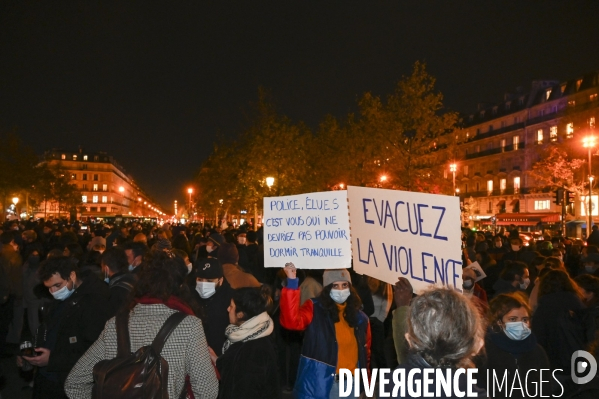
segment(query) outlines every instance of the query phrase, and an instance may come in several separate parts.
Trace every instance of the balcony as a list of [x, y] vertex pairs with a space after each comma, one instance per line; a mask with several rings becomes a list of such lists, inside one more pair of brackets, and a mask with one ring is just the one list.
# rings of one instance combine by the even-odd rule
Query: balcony
[[471, 142], [476, 141], [510, 132], [524, 128], [524, 122], [518, 123], [485, 133], [480, 133], [475, 135], [467, 140], [467, 142]]
[[485, 150], [475, 153], [470, 154], [466, 154], [465, 159], [473, 159], [486, 156], [493, 155], [505, 152], [524, 149], [525, 147], [525, 141], [517, 143], [519, 144], [514, 144], [503, 147], [494, 148]]

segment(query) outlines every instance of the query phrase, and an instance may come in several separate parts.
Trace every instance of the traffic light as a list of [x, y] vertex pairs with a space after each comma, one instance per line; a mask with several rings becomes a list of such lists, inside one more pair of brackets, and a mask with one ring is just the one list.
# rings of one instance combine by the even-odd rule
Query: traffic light
[[564, 189], [557, 189], [555, 192], [555, 198], [554, 203], [558, 205], [562, 205], [563, 201], [564, 193]]
[[568, 191], [566, 193], [566, 198], [567, 204], [573, 204], [575, 201], [576, 193]]

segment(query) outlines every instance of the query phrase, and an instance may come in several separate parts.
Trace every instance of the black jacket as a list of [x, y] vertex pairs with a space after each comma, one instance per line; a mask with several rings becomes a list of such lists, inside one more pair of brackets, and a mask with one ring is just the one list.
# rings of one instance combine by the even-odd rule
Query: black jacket
[[53, 300], [46, 312], [43, 323], [38, 330], [36, 345], [42, 347], [47, 347], [47, 341], [48, 335], [54, 335], [56, 340], [49, 345], [51, 351], [47, 371], [57, 373], [59, 382], [63, 384], [71, 369], [79, 359], [95, 341], [102, 331], [108, 318], [108, 288], [105, 283], [94, 276], [83, 280], [81, 285], [61, 304], [58, 300]]
[[225, 330], [229, 324], [228, 308], [231, 302], [233, 291], [227, 281], [223, 279], [223, 285], [209, 298], [204, 299], [200, 297], [197, 291], [193, 287], [193, 294], [201, 310], [202, 321], [204, 325], [204, 329], [208, 346], [211, 347], [219, 357], [222, 353], [222, 348], [226, 339], [225, 334]]
[[256, 398], [281, 398], [281, 392], [278, 379], [277, 362], [277, 356], [271, 334], [270, 336], [244, 342], [233, 343], [224, 354], [217, 359], [216, 365], [221, 377], [219, 395], [219, 399]]
[[[432, 369], [432, 366], [427, 363], [420, 355], [411, 353], [408, 357], [406, 363], [398, 366], [397, 369], [405, 369], [405, 380], [407, 385], [408, 379], [408, 375], [412, 369], [419, 369], [421, 373], [414, 373], [413, 388], [417, 393], [418, 389], [417, 383], [420, 386], [421, 396], [410, 396], [408, 388], [406, 386], [406, 396], [391, 396], [397, 398], [421, 398], [424, 392], [423, 377], [422, 369]], [[466, 393], [467, 387], [467, 379], [465, 374], [461, 374], [458, 380], [459, 390]], [[487, 398], [485, 390], [476, 385], [472, 387], [472, 391], [479, 397]], [[392, 394], [394, 384], [392, 378], [387, 377], [390, 381], [383, 388], [385, 392]], [[445, 396], [442, 388], [441, 391], [442, 396], [434, 396], [437, 398], [451, 399], [458, 398], [454, 389], [453, 384], [451, 384], [453, 396]], [[433, 374], [430, 384], [428, 386], [428, 392], [436, 392], [436, 379]], [[397, 394], [401, 395], [401, 390], [398, 390]], [[480, 375], [480, 371], [479, 369], [478, 375]], [[477, 374], [475, 374], [475, 378], [477, 378]]]
[[585, 349], [585, 328], [579, 314], [584, 307], [581, 301], [574, 293], [568, 292], [556, 292], [539, 297], [538, 305], [532, 320], [532, 331], [539, 343], [545, 350], [548, 356], [552, 369], [562, 369], [564, 374], [570, 374], [571, 365], [570, 363], [572, 354], [576, 351]]
[[125, 272], [118, 272], [111, 276], [108, 286], [109, 288], [109, 307], [110, 311], [109, 318], [114, 316], [126, 303], [135, 283], [137, 280], [136, 276], [131, 273]]
[[[532, 334], [522, 341], [511, 340], [503, 331], [495, 332], [488, 330], [485, 341], [486, 358], [479, 370], [477, 381], [479, 386], [487, 387], [487, 381], [490, 385], [493, 381], [493, 371], [500, 382], [506, 370], [508, 373], [507, 386], [509, 390], [515, 377], [515, 371], [517, 370], [523, 385], [524, 381], [528, 382], [523, 395], [521, 391], [517, 389], [513, 390], [510, 397], [515, 398], [533, 396], [540, 397], [539, 387], [541, 379], [539, 369], [549, 369], [550, 365], [545, 351], [537, 342], [536, 337]], [[547, 378], [547, 372], [543, 376], [543, 384], [542, 393], [546, 396], [551, 394], [551, 377]], [[499, 389], [496, 385], [495, 390], [489, 387], [489, 393], [495, 393], [495, 397], [501, 396]], [[538, 370], [529, 373], [526, 379], [527, 372], [533, 369]], [[509, 393], [502, 389], [504, 394], [508, 397]], [[489, 382], [487, 378], [487, 369], [489, 373]]]

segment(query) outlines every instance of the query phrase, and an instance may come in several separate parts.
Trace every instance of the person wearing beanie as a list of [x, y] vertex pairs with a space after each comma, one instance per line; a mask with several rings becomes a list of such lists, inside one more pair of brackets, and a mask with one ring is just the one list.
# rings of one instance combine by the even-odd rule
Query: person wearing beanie
[[232, 243], [224, 243], [219, 247], [217, 256], [218, 260], [222, 267], [225, 278], [230, 285], [232, 289], [236, 289], [246, 287], [260, 287], [261, 285], [259, 281], [251, 274], [246, 272], [238, 265], [239, 257], [238, 251], [236, 245]]
[[205, 332], [208, 345], [219, 357], [222, 353], [223, 345], [226, 339], [225, 331], [229, 323], [228, 309], [233, 295], [233, 290], [227, 281], [224, 277], [223, 269], [217, 258], [205, 258], [196, 260], [193, 266], [195, 278], [193, 281], [195, 286], [191, 288], [195, 299], [202, 311]]
[[323, 289], [320, 295], [307, 301], [301, 305], [295, 266], [289, 262], [284, 269], [287, 279], [287, 286], [282, 290], [280, 300], [280, 325], [288, 330], [305, 331], [304, 339], [297, 376], [293, 392], [294, 399], [319, 399], [336, 398], [339, 394], [339, 370], [343, 368], [353, 370], [357, 368], [369, 368], [371, 336], [368, 316], [361, 311], [361, 301], [351, 282], [351, 278], [347, 269], [336, 269], [326, 270], [323, 275]]

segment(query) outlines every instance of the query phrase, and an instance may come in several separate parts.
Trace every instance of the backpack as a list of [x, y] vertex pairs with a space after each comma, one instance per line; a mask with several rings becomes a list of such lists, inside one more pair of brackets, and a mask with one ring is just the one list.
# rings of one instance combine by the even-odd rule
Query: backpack
[[178, 312], [173, 314], [166, 320], [153, 341], [151, 345], [141, 347], [135, 353], [131, 354], [129, 331], [128, 327], [129, 313], [124, 311], [116, 316], [115, 323], [117, 338], [117, 358], [99, 361], [93, 368], [94, 385], [92, 391], [92, 399], [118, 399], [122, 398], [135, 399], [168, 399], [168, 362], [159, 355], [165, 343], [172, 332], [182, 320], [186, 317], [186, 313]]

